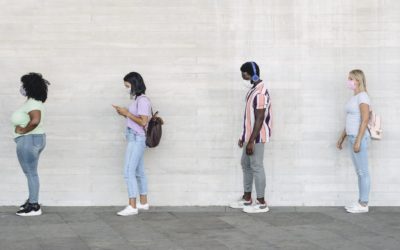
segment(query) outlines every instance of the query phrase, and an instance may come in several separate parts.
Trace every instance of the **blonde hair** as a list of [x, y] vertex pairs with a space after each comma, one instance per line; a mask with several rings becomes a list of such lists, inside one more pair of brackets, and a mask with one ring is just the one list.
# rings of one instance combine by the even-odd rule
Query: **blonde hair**
[[367, 92], [366, 81], [365, 75], [364, 74], [362, 70], [358, 69], [355, 69], [351, 71], [350, 70], [349, 74], [351, 77], [358, 81], [360, 85], [359, 86], [360, 90], [363, 91]]

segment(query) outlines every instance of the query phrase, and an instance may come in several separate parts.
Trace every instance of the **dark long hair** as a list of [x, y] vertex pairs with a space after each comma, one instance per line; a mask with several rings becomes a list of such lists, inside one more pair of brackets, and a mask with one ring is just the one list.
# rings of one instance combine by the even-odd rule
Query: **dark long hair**
[[146, 87], [144, 81], [142, 77], [139, 73], [135, 72], [130, 72], [125, 76], [123, 80], [131, 84], [131, 96], [139, 96], [146, 93]]
[[38, 101], [40, 101], [44, 103], [47, 99], [48, 91], [48, 85], [50, 85], [50, 83], [45, 79], [44, 79], [40, 73], [29, 73], [27, 74], [22, 76], [21, 79], [22, 85], [26, 92], [26, 96], [29, 98], [32, 98]]

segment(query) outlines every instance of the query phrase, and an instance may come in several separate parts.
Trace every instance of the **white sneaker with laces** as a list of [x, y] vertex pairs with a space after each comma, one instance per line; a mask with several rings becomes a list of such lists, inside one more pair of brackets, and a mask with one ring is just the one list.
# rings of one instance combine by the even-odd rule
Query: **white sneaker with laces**
[[144, 204], [141, 204], [139, 201], [137, 204], [137, 208], [140, 210], [149, 210], [149, 204], [148, 203]]
[[264, 213], [269, 211], [267, 204], [262, 204], [257, 201], [255, 202], [257, 203], [252, 206], [245, 207], [243, 208], [243, 212], [248, 213]]
[[350, 207], [351, 208], [347, 209], [347, 212], [352, 213], [365, 213], [369, 212], [369, 208], [367, 204], [367, 206], [362, 206], [362, 205], [358, 203], [356, 204], [354, 205], [356, 206]]
[[239, 209], [239, 208], [242, 209], [248, 206], [251, 206], [252, 204], [252, 199], [251, 199], [248, 201], [246, 201], [246, 200], [242, 198], [235, 202], [232, 202], [229, 206], [230, 208]]
[[127, 216], [134, 215], [138, 214], [138, 209], [136, 208], [134, 208], [130, 205], [128, 205], [128, 206], [124, 208], [124, 209], [117, 213], [117, 215], [122, 216]]

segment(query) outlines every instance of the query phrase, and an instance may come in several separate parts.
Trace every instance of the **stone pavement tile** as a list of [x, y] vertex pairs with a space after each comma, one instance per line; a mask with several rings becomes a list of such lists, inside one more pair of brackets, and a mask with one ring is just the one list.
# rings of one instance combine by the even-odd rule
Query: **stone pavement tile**
[[47, 224], [45, 225], [61, 224], [65, 223], [65, 222], [59, 213], [44, 213], [40, 216], [28, 217], [24, 217], [22, 218], [26, 221], [27, 225], [33, 226], [36, 225], [42, 225]]
[[151, 212], [147, 213], [139, 213], [138, 217], [139, 217], [140, 220], [145, 221], [151, 221], [163, 223], [161, 222], [167, 222], [171, 220], [175, 220], [178, 218], [173, 213], [169, 212]]
[[85, 211], [79, 212], [73, 210], [69, 212], [67, 212], [59, 213], [59, 215], [65, 223], [84, 222], [92, 222], [100, 219], [100, 215], [97, 213]]
[[108, 249], [125, 250], [136, 249], [136, 247], [128, 241], [127, 241], [123, 239], [101, 239], [97, 237], [86, 237], [82, 239], [90, 248], [91, 249]]
[[136, 240], [129, 243], [138, 249], [143, 250], [186, 250], [177, 244], [177, 243], [167, 239], [160, 239], [158, 240], [150, 240], [152, 241], [144, 240]]
[[262, 221], [274, 226], [278, 227], [285, 226], [306, 225], [325, 224], [333, 222], [333, 218], [324, 214], [316, 212], [302, 213], [290, 213], [286, 212], [282, 213], [271, 212], [264, 214], [257, 214], [253, 215], [258, 221]]
[[30, 240], [23, 240], [19, 239], [13, 240], [5, 239], [1, 239], [0, 242], [0, 249], [3, 250], [43, 250], [43, 248], [40, 243], [39, 240], [34, 239]]
[[353, 242], [355, 246], [361, 246], [365, 248], [363, 249], [371, 249], [375, 250], [379, 249], [383, 250], [399, 250], [400, 248], [400, 241], [397, 240], [392, 237], [388, 237], [383, 235], [375, 235], [377, 236], [373, 236], [365, 237], [367, 236], [355, 237], [350, 238]]
[[43, 249], [44, 250], [90, 250], [90, 247], [82, 240], [78, 237], [50, 237], [45, 239], [41, 239], [40, 243]]
[[168, 239], [168, 237], [162, 232], [160, 232], [156, 230], [151, 226], [144, 222], [138, 221], [140, 222], [132, 223], [127, 223], [113, 224], [109, 225], [119, 236], [127, 240], [128, 241], [155, 241], [163, 239]]
[[[254, 216], [255, 215], [237, 216], [224, 216], [219, 218], [225, 221], [230, 224], [236, 227], [240, 231], [236, 237], [243, 237], [245, 236], [254, 241], [259, 242], [265, 242], [264, 246], [267, 245], [271, 248], [282, 249], [282, 245], [289, 249], [296, 249], [296, 245], [287, 243], [288, 239], [291, 242], [296, 242], [297, 246], [307, 247], [311, 249], [324, 249], [317, 245], [300, 236], [292, 226], [274, 226], [264, 221], [259, 219], [261, 215], [262, 216], [268, 216], [266, 214]], [[220, 233], [216, 231], [216, 237], [220, 239], [221, 237]], [[227, 232], [228, 236], [231, 236], [232, 232]], [[270, 213], [269, 216], [273, 216]]]
[[40, 225], [32, 225], [28, 226], [29, 229], [31, 234], [40, 239], [61, 238], [66, 238], [77, 237], [77, 234], [66, 224], [42, 224]]
[[17, 224], [14, 225], [0, 226], [0, 241], [5, 240], [17, 241], [18, 240], [23, 241], [28, 240], [32, 240], [36, 239], [36, 235], [32, 233], [32, 232], [28, 227], [27, 225], [22, 225], [20, 226]]
[[190, 213], [186, 213], [184, 214], [175, 214], [175, 215], [182, 223], [186, 223], [191, 225], [193, 227], [198, 230], [224, 229], [229, 229], [234, 228], [230, 225], [217, 217], [222, 215], [222, 213], [212, 214], [207, 213], [197, 214]]
[[229, 250], [229, 247], [226, 245], [217, 240], [209, 239], [208, 239], [201, 237], [202, 238], [188, 239], [181, 239], [176, 241], [176, 243], [186, 250]]
[[226, 207], [222, 206], [182, 206], [178, 207], [164, 206], [159, 206], [157, 207], [150, 207], [149, 213], [150, 212], [171, 212], [180, 213], [193, 212], [197, 213], [212, 212], [226, 212]]
[[330, 229], [330, 226], [328, 225], [324, 228], [319, 225], [302, 225], [298, 226], [289, 226], [284, 229], [291, 235], [295, 235], [296, 238], [301, 239], [305, 239], [315, 245], [320, 247], [322, 249], [331, 249], [342, 248], [346, 246], [351, 246], [354, 242], [346, 237], [339, 235]]
[[2, 208], [0, 214], [0, 229], [3, 227], [17, 225], [27, 225], [27, 220], [25, 220], [25, 218], [18, 216], [14, 213], [17, 212], [13, 210], [13, 212], [4, 212]]
[[93, 238], [101, 240], [109, 240], [122, 239], [122, 237], [111, 227], [109, 225], [102, 221], [95, 221], [93, 222], [71, 223], [67, 224], [71, 230], [73, 230], [79, 237], [84, 238]]

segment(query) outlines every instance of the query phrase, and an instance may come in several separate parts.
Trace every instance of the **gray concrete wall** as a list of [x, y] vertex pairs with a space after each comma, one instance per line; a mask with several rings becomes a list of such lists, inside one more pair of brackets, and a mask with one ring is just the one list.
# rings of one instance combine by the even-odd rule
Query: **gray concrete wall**
[[266, 148], [267, 195], [271, 205], [340, 205], [357, 198], [356, 178], [347, 150], [338, 153], [334, 145], [344, 125], [344, 104], [351, 94], [345, 86], [348, 71], [358, 67], [365, 71], [374, 109], [383, 117], [385, 137], [383, 141], [373, 142], [370, 149], [372, 182], [371, 205], [400, 205], [400, 184], [398, 180], [400, 160], [400, 112], [398, 108], [400, 101], [400, 2], [395, 0], [304, 1], [294, 0], [247, 1], [177, 0], [162, 1], [150, 0], [107, 0], [85, 1], [22, 0], [18, 1], [0, 0], [0, 117], [0, 205], [17, 204], [26, 198], [26, 181], [18, 164], [11, 134], [10, 114], [24, 101], [18, 92], [20, 75], [29, 72], [41, 72], [51, 82], [46, 124], [48, 143], [40, 162], [41, 202], [47, 205], [125, 205], [127, 195], [122, 173], [125, 144], [123, 135], [124, 121], [114, 113], [111, 104], [127, 105], [129, 101], [121, 79], [127, 72], [135, 70], [144, 76], [154, 106], [165, 120], [163, 141], [160, 147], [147, 151], [145, 163], [149, 180], [150, 200], [153, 205], [225, 205], [242, 192], [242, 175], [239, 161], [241, 153], [236, 144], [240, 132], [245, 93], [239, 71], [240, 64], [252, 59], [260, 64], [262, 76], [270, 88], [273, 104], [273, 138]]

